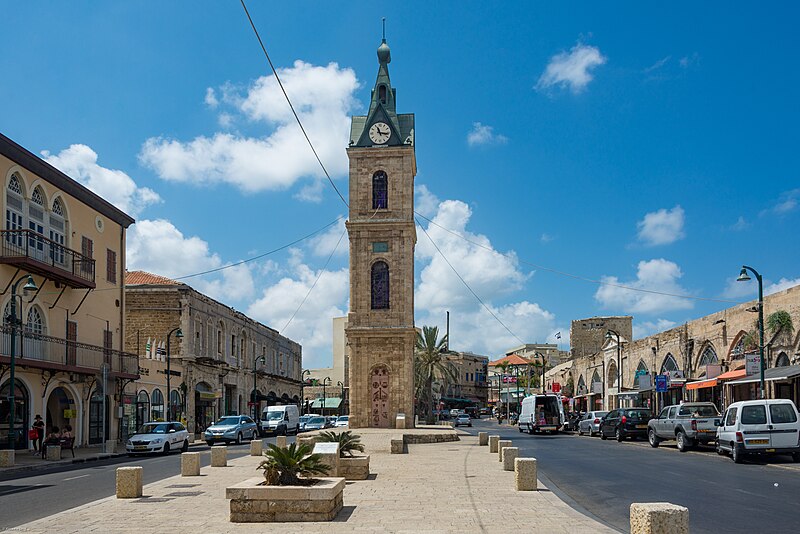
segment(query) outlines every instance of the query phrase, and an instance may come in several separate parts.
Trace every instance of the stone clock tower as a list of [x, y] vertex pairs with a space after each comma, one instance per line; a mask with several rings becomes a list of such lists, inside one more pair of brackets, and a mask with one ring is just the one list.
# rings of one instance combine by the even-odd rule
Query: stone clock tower
[[391, 85], [388, 70], [390, 50], [384, 39], [377, 52], [379, 64], [377, 80], [373, 89], [368, 115], [352, 117], [349, 149], [349, 218], [347, 225], [350, 243], [350, 310], [346, 335], [350, 351], [349, 381], [350, 389], [350, 428], [394, 427], [397, 414], [405, 414], [405, 425], [412, 428], [414, 416], [414, 392], [413, 355], [416, 336], [414, 325], [414, 251], [416, 240], [414, 220], [414, 180], [416, 169], [413, 114], [396, 114], [396, 90]]

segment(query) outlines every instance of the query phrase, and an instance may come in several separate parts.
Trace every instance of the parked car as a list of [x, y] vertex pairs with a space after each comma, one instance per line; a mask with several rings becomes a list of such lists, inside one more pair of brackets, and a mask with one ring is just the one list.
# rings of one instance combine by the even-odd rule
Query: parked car
[[490, 416], [492, 415], [492, 411], [491, 408], [487, 407], [483, 407], [485, 408], [480, 408], [479, 413], [481, 416], [485, 415]]
[[465, 426], [472, 427], [472, 424], [470, 416], [466, 414], [459, 414], [455, 419], [454, 426], [456, 427], [461, 426]]
[[349, 426], [349, 416], [347, 415], [342, 415], [344, 416], [339, 416], [336, 420], [335, 427], [345, 427]]
[[305, 429], [307, 431], [317, 430], [321, 430], [326, 428], [326, 418], [321, 416], [315, 416], [317, 417], [312, 417], [306, 422]]
[[583, 415], [578, 424], [578, 435], [588, 434], [589, 436], [593, 436], [600, 431], [600, 425], [602, 418], [609, 413], [606, 411], [592, 411]]
[[263, 411], [261, 416], [260, 429], [262, 435], [279, 435], [297, 434], [299, 431], [299, 411], [297, 405], [289, 404], [290, 405], [267, 406]]
[[614, 437], [620, 442], [627, 438], [647, 437], [648, 422], [652, 416], [651, 410], [647, 408], [621, 408], [610, 412], [601, 420], [599, 432], [600, 432], [601, 439], [605, 440], [609, 437]]
[[718, 454], [730, 453], [734, 463], [741, 463], [746, 455], [755, 454], [790, 454], [794, 462], [800, 462], [800, 414], [792, 401], [787, 399], [776, 399], [774, 400], [755, 400], [734, 402], [727, 409], [721, 424], [718, 428], [716, 449]]
[[220, 442], [241, 444], [244, 439], [253, 440], [257, 438], [258, 434], [258, 429], [254, 420], [248, 416], [234, 415], [222, 417], [207, 428], [204, 433], [204, 439], [209, 446], [213, 446], [216, 442]]
[[138, 454], [157, 453], [167, 454], [172, 450], [188, 451], [188, 432], [181, 422], [149, 422], [142, 425], [136, 433], [126, 441], [126, 451], [130, 457]]
[[721, 420], [721, 416], [715, 405], [710, 402], [693, 402], [664, 407], [658, 417], [650, 420], [648, 424], [648, 439], [651, 447], [658, 447], [661, 441], [676, 439], [678, 450], [684, 452], [699, 443], [708, 444], [716, 440], [716, 432]]

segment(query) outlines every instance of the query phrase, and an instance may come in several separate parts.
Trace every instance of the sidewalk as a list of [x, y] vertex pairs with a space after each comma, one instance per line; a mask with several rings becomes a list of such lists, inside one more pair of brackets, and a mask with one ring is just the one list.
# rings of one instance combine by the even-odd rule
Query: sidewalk
[[[172, 477], [144, 487], [144, 499], [121, 500], [111, 497], [17, 527], [17, 531], [47, 533], [57, 524], [59, 532], [105, 532], [150, 533], [162, 530], [166, 526], [179, 524], [181, 530], [209, 532], [270, 532], [293, 533], [410, 532], [450, 533], [479, 532], [487, 533], [517, 531], [548, 533], [593, 533], [616, 532], [572, 509], [540, 484], [539, 492], [515, 492], [514, 487], [514, 472], [503, 471], [496, 455], [477, 445], [477, 437], [461, 434], [461, 441], [408, 446], [408, 454], [394, 455], [370, 449], [372, 479], [347, 483], [344, 495], [344, 507], [334, 522], [254, 524], [229, 523], [229, 502], [225, 497], [225, 487], [260, 474], [255, 470], [260, 458], [247, 456], [231, 460], [226, 468], [203, 468], [200, 477]], [[369, 435], [367, 444], [377, 444], [377, 436]]]

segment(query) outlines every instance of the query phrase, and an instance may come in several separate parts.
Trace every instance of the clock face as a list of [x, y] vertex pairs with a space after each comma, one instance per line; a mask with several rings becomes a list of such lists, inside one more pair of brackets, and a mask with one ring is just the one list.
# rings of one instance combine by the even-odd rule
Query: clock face
[[372, 125], [369, 130], [369, 136], [372, 141], [377, 144], [385, 144], [389, 139], [391, 135], [391, 130], [388, 124], [381, 122], [377, 122]]

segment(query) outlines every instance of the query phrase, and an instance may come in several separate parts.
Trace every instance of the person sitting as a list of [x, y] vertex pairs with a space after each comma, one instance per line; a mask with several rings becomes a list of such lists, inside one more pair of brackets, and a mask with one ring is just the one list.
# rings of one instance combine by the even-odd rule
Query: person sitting
[[53, 426], [50, 432], [44, 441], [42, 447], [42, 458], [46, 458], [46, 450], [48, 445], [59, 445], [61, 437], [58, 426]]

